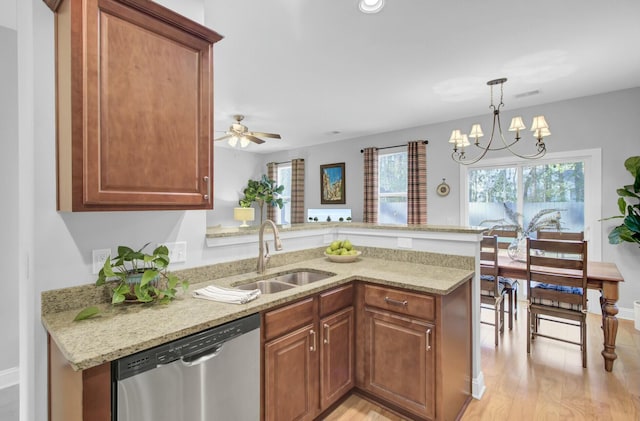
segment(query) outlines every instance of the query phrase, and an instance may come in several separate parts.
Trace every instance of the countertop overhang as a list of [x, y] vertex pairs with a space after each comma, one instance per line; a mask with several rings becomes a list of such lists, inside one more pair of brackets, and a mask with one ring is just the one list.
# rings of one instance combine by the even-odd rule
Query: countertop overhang
[[[43, 312], [42, 321], [46, 329], [74, 370], [87, 369], [230, 321], [251, 314], [263, 311], [355, 280], [359, 280], [433, 294], [446, 295], [473, 276], [472, 270], [377, 258], [364, 256], [354, 263], [334, 263], [325, 258], [316, 258], [271, 268], [262, 275], [252, 272], [218, 278], [211, 276], [211, 280], [192, 284], [187, 292], [179, 294], [177, 299], [167, 305], [151, 304], [116, 305], [100, 304], [102, 313], [94, 318], [78, 322], [72, 321], [79, 309], [68, 309], [61, 311]], [[326, 279], [273, 294], [265, 294], [246, 304], [229, 304], [192, 297], [193, 290], [210, 285], [230, 287], [270, 275], [294, 271], [300, 269], [307, 269], [331, 272], [337, 274]]]

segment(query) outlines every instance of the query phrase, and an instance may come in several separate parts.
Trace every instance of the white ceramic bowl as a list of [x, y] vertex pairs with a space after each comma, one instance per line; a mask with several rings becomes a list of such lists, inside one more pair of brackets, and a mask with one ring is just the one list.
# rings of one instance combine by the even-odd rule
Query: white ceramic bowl
[[325, 252], [324, 254], [329, 260], [333, 262], [344, 263], [348, 263], [356, 261], [361, 254], [361, 252], [357, 250], [357, 254], [351, 255], [332, 255], [328, 254]]

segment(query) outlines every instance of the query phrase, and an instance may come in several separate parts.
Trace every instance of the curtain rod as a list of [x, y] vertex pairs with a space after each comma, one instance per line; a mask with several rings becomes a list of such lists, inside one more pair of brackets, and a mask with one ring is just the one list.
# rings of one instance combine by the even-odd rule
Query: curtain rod
[[[290, 161], [274, 162], [269, 163], [272, 164], [278, 165], [283, 164], [292, 163], [292, 160], [288, 160]], [[300, 158], [298, 160], [304, 161], [304, 159]]]
[[[400, 144], [398, 145], [382, 147], [376, 147], [377, 150], [382, 150], [386, 149], [399, 147], [403, 146], [407, 146], [407, 144]], [[421, 140], [422, 144], [427, 144], [430, 142], [427, 140]], [[363, 153], [364, 153], [364, 149], [361, 149], [360, 152]]]

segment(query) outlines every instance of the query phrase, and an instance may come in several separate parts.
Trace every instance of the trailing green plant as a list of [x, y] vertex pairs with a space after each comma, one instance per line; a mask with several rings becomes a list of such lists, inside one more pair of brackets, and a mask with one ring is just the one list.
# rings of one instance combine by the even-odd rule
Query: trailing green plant
[[621, 215], [605, 218], [602, 220], [616, 219], [623, 218], [623, 223], [613, 228], [608, 237], [610, 244], [618, 244], [624, 242], [628, 242], [640, 244], [640, 156], [632, 156], [625, 160], [624, 164], [626, 169], [630, 172], [634, 180], [633, 184], [626, 185], [616, 190], [619, 197], [617, 203]]
[[563, 229], [561, 219], [561, 213], [564, 209], [553, 208], [543, 209], [534, 215], [526, 226], [520, 224], [521, 213], [512, 210], [506, 203], [502, 203], [505, 210], [506, 218], [491, 220], [484, 220], [480, 222], [480, 226], [486, 223], [494, 224], [489, 229], [510, 230], [516, 230], [519, 238], [523, 238], [540, 229], [547, 229], [552, 228], [559, 231]]
[[276, 181], [268, 178], [266, 175], [262, 175], [261, 180], [248, 180], [247, 186], [243, 191], [245, 197], [239, 200], [239, 205], [242, 207], [250, 207], [254, 201], [258, 204], [260, 212], [260, 221], [263, 222], [263, 208], [265, 204], [272, 206], [278, 206], [281, 210], [284, 205], [284, 201], [280, 196], [283, 192], [285, 188], [284, 185], [277, 185]]
[[[156, 247], [150, 255], [142, 251], [149, 245], [149, 242], [137, 251], [127, 246], [118, 246], [118, 255], [113, 258], [108, 257], [98, 275], [95, 285], [100, 286], [114, 280], [116, 284], [112, 291], [112, 304], [118, 304], [125, 301], [142, 303], [157, 302], [165, 304], [175, 299], [180, 286], [185, 292], [189, 285], [188, 281], [184, 281], [168, 271], [170, 261], [168, 248], [163, 245]], [[82, 320], [93, 316], [99, 312], [98, 307], [93, 306], [84, 309], [76, 316], [75, 320]]]

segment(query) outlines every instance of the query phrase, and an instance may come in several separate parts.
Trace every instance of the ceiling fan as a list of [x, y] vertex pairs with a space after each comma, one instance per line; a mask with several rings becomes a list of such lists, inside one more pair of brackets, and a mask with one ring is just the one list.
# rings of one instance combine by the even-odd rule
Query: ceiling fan
[[224, 135], [218, 138], [214, 139], [214, 141], [219, 141], [228, 139], [228, 143], [234, 148], [239, 141], [242, 148], [249, 146], [249, 141], [257, 144], [261, 144], [265, 142], [261, 137], [280, 139], [282, 138], [279, 134], [249, 131], [247, 127], [240, 123], [245, 117], [242, 115], [234, 115], [233, 118], [237, 121], [231, 125]]

